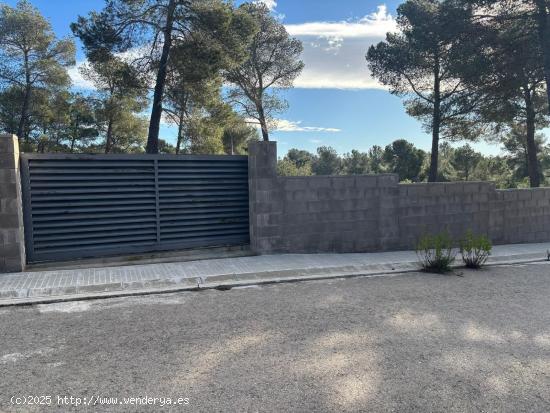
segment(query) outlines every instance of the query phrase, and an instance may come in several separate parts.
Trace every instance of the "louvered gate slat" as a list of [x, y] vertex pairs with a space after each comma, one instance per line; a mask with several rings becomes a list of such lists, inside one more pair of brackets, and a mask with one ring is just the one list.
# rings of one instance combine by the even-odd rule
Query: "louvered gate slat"
[[90, 155], [47, 155], [23, 154], [22, 159], [22, 172], [27, 260], [33, 262], [103, 256], [130, 253], [197, 247], [246, 244], [249, 240], [248, 213], [248, 193], [247, 156], [199, 156], [141, 155], [102, 156]]

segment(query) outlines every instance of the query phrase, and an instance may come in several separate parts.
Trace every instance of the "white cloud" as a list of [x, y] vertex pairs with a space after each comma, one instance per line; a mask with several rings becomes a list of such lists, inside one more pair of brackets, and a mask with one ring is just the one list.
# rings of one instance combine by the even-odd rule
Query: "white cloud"
[[[317, 132], [334, 133], [338, 133], [342, 130], [337, 128], [333, 128], [310, 126], [303, 126], [301, 121], [292, 121], [284, 119], [272, 119], [270, 123], [269, 127], [271, 131], [276, 132]], [[259, 123], [257, 120], [250, 118], [246, 119], [247, 123], [251, 124], [259, 129]]]
[[263, 3], [271, 10], [275, 9], [277, 5], [277, 0], [257, 0], [256, 3]]
[[384, 87], [371, 77], [365, 59], [365, 55], [370, 45], [375, 44], [384, 39], [387, 32], [394, 31], [398, 28], [394, 17], [389, 14], [386, 5], [380, 5], [375, 12], [360, 19], [334, 22], [309, 22], [298, 24], [290, 24], [285, 26], [289, 34], [301, 40], [304, 46], [303, 58], [305, 65], [305, 69], [295, 83], [295, 87], [302, 88], [368, 89], [383, 89]]
[[388, 31], [394, 31], [396, 28], [396, 20], [389, 14], [385, 5], [378, 5], [377, 11], [362, 18], [355, 21], [323, 22], [314, 22], [295, 24], [290, 24], [285, 26], [288, 32], [293, 36], [307, 36], [326, 37], [349, 38], [359, 38], [372, 37], [383, 38]]
[[73, 66], [68, 69], [68, 74], [71, 79], [73, 87], [81, 89], [90, 90], [94, 90], [95, 88], [92, 82], [84, 78], [80, 72], [81, 67], [86, 64], [86, 61], [80, 61]]
[[336, 133], [341, 132], [341, 129], [336, 128], [332, 128], [311, 126], [303, 126], [301, 121], [291, 121], [283, 119], [277, 119], [272, 123], [274, 123], [273, 130], [280, 132], [317, 132]]

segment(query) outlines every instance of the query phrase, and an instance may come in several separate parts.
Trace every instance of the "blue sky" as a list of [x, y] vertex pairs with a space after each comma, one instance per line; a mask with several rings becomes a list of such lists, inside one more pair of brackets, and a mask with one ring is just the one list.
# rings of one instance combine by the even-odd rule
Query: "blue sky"
[[[289, 102], [289, 109], [278, 117], [278, 128], [271, 136], [278, 141], [279, 155], [284, 155], [289, 148], [298, 148], [313, 151], [320, 145], [332, 146], [340, 153], [348, 152], [352, 149], [366, 150], [373, 145], [384, 146], [396, 139], [403, 138], [413, 142], [422, 149], [429, 150], [431, 142], [430, 136], [423, 131], [420, 124], [405, 113], [401, 99], [391, 95], [369, 76], [364, 57], [369, 46], [383, 39], [385, 33], [395, 27], [395, 11], [399, 1], [348, 0], [262, 0], [272, 8], [286, 26], [290, 34], [302, 40], [304, 47], [303, 59], [306, 65], [304, 72], [296, 82], [295, 88], [283, 94]], [[104, 0], [30, 0], [50, 20], [57, 36], [72, 36], [69, 26], [77, 17], [102, 8]], [[481, 143], [473, 146], [487, 154], [496, 154], [500, 152], [498, 146]], [[161, 137], [173, 142], [175, 136], [175, 129], [165, 125], [161, 128]], [[70, 71], [76, 85], [85, 86], [76, 69]], [[76, 60], [81, 63], [84, 59], [84, 53], [79, 49]], [[7, 0], [7, 4], [14, 5], [17, 0]]]

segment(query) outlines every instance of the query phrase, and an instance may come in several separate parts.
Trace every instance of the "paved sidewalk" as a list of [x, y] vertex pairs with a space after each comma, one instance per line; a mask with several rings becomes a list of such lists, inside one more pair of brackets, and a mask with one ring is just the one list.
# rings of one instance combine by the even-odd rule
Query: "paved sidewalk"
[[[273, 255], [231, 258], [184, 262], [97, 268], [0, 274], [0, 306], [27, 303], [58, 301], [74, 299], [124, 295], [145, 294], [192, 289], [223, 287], [271, 282], [278, 282], [360, 275], [379, 275], [418, 270], [416, 255], [413, 251], [352, 254]], [[491, 264], [520, 262], [541, 261], [547, 258], [547, 252], [550, 248], [550, 242], [540, 244], [523, 244], [496, 246], [490, 259]]]

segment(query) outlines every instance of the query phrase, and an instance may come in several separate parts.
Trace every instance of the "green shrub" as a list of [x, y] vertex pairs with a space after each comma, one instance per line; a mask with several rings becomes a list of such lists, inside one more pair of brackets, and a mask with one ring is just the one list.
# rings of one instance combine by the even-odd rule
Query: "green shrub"
[[416, 252], [423, 270], [428, 272], [439, 273], [445, 273], [452, 270], [451, 266], [455, 259], [456, 254], [453, 249], [451, 238], [447, 232], [443, 232], [436, 235], [430, 235], [428, 234], [421, 237], [417, 244]]
[[492, 245], [490, 240], [485, 235], [474, 235], [473, 232], [469, 230], [460, 242], [460, 252], [466, 267], [476, 269], [481, 268], [487, 260], [492, 250]]

